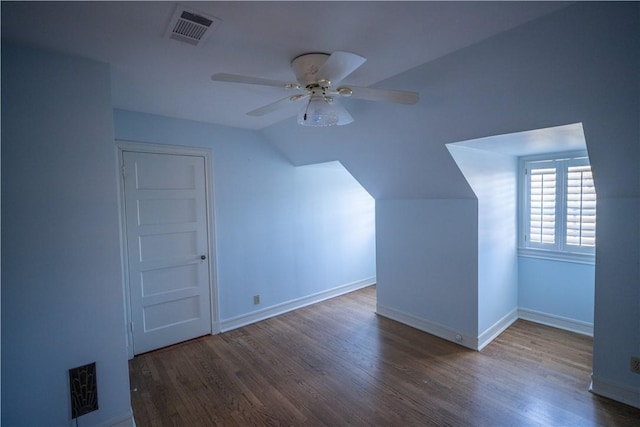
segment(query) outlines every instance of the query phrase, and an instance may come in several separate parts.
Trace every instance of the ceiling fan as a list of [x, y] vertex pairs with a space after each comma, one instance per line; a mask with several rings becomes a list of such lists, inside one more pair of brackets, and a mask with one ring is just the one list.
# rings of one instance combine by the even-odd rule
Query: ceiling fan
[[345, 108], [338, 101], [338, 97], [349, 97], [372, 101], [381, 101], [405, 104], [416, 104], [419, 99], [419, 93], [413, 92], [350, 86], [335, 86], [364, 63], [367, 59], [353, 53], [337, 51], [330, 55], [325, 53], [307, 53], [294, 58], [291, 63], [297, 82], [293, 83], [233, 74], [221, 73], [212, 75], [212, 80], [216, 81], [271, 86], [296, 91], [297, 93], [247, 113], [251, 116], [261, 116], [277, 110], [289, 104], [307, 100], [298, 114], [297, 120], [299, 124], [309, 126], [320, 126], [343, 125], [353, 122], [353, 118]]

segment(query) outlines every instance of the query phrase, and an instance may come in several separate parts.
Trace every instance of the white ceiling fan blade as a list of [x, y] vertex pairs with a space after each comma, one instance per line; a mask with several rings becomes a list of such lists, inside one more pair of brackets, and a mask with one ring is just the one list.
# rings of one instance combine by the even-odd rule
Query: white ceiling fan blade
[[308, 98], [309, 95], [305, 94], [300, 94], [298, 95], [290, 96], [277, 101], [246, 113], [247, 115], [252, 116], [262, 116], [277, 110], [285, 106], [303, 99]]
[[223, 73], [214, 74], [211, 78], [215, 81], [249, 84], [277, 87], [291, 89], [299, 89], [300, 85], [296, 83], [292, 83], [255, 77], [232, 74]]
[[353, 122], [354, 120], [350, 113], [342, 105], [337, 99], [334, 99], [331, 105], [338, 116], [338, 121], [335, 125], [345, 125]]
[[372, 101], [380, 101], [397, 103], [410, 105], [415, 104], [419, 101], [419, 94], [416, 92], [382, 89], [348, 86], [350, 87], [341, 87], [336, 90], [342, 96], [349, 96], [356, 99], [360, 99]]
[[330, 55], [323, 65], [320, 68], [317, 74], [317, 80], [327, 80], [335, 85], [341, 81], [363, 64], [367, 59], [353, 53], [337, 51]]

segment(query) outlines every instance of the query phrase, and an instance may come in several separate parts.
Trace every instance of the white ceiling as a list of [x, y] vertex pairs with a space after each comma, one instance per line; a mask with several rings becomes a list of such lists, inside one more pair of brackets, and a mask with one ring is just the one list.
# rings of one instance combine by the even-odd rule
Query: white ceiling
[[[2, 39], [56, 50], [105, 62], [111, 64], [113, 107], [250, 129], [262, 129], [293, 115], [296, 107], [259, 118], [246, 116], [246, 112], [286, 96], [282, 89], [210, 81], [211, 74], [222, 72], [242, 74], [286, 81], [293, 80], [290, 59], [307, 52], [349, 51], [367, 57], [367, 62], [344, 81], [353, 85], [368, 86], [566, 6], [564, 2], [340, 2], [187, 2], [182, 5], [223, 20], [204, 45], [196, 47], [163, 37], [176, 6], [176, 2], [2, 2]], [[396, 86], [391, 89], [411, 90], [413, 88]]]
[[587, 149], [582, 123], [575, 123], [566, 125], [493, 136], [447, 144], [448, 146], [463, 147], [495, 152], [511, 156], [530, 156], [544, 154], [578, 151], [586, 151]]

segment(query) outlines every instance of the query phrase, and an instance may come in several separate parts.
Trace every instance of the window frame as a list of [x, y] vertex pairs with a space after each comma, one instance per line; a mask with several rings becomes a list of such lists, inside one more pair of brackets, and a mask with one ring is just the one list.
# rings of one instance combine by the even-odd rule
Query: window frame
[[[587, 264], [595, 264], [595, 247], [572, 246], [566, 244], [567, 220], [566, 214], [567, 210], [567, 197], [566, 193], [567, 179], [567, 170], [568, 166], [585, 165], [591, 165], [586, 150], [519, 157], [518, 162], [518, 248], [518, 255], [522, 256], [560, 261], [564, 261]], [[533, 242], [527, 240], [530, 230], [530, 215], [529, 178], [525, 171], [533, 162], [550, 162], [550, 167], [556, 167], [556, 179], [555, 240], [553, 244]], [[596, 228], [597, 226], [597, 212], [596, 214]]]

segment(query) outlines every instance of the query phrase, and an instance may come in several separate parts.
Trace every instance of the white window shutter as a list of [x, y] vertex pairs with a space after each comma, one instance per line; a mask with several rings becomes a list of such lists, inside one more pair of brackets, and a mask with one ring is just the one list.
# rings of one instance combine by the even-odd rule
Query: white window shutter
[[521, 210], [521, 237], [519, 254], [580, 262], [592, 260], [595, 252], [596, 212], [596, 193], [590, 165], [587, 157], [578, 153], [562, 153], [554, 157], [540, 156], [533, 158], [520, 158], [520, 165], [523, 179], [520, 204]]
[[545, 168], [531, 168], [529, 172], [530, 187], [529, 202], [529, 241], [533, 243], [555, 244], [556, 216], [556, 167], [547, 167]]
[[566, 200], [566, 245], [577, 247], [595, 247], [596, 203], [596, 194], [591, 169], [589, 165], [581, 165], [579, 166], [568, 166], [567, 171]]

